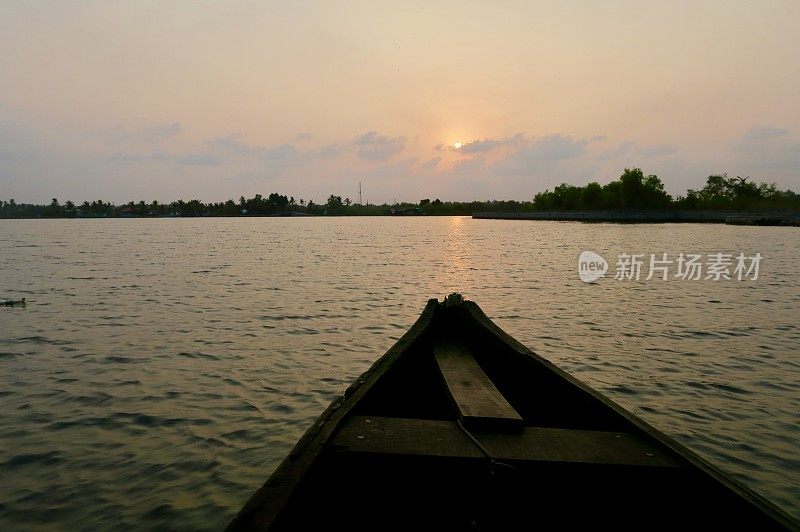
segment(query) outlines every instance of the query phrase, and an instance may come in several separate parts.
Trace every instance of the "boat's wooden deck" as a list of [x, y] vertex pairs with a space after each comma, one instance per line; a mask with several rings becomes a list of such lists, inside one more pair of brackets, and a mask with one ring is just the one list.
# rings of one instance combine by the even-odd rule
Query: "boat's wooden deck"
[[512, 432], [521, 431], [524, 425], [524, 420], [508, 402], [485, 373], [475, 359], [467, 346], [455, 344], [451, 342], [439, 342], [433, 349], [436, 362], [443, 379], [443, 385], [447, 391], [459, 420], [467, 429], [481, 429]]
[[[494, 459], [512, 462], [526, 461], [547, 462], [562, 462], [651, 467], [683, 467], [677, 461], [654, 446], [631, 434], [626, 433], [552, 428], [526, 427], [518, 434], [470, 431]], [[347, 420], [329, 445], [336, 452], [429, 456], [448, 458], [463, 458], [486, 459], [485, 455], [455, 422], [448, 421], [355, 416]]]

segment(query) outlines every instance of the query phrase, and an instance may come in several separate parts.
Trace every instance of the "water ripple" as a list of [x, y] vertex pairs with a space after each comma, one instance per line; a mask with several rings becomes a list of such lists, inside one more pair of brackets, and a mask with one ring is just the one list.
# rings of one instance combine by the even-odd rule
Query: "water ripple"
[[[800, 518], [800, 363], [797, 358], [800, 279], [795, 268], [800, 232], [776, 232], [771, 228], [677, 225], [634, 225], [481, 221], [459, 218], [296, 219], [0, 220], [1, 293], [30, 299], [26, 308], [0, 307], [0, 529], [220, 529], [281, 460], [318, 414], [411, 325], [428, 298], [458, 290], [473, 300], [514, 337], [674, 437]], [[574, 261], [584, 248], [612, 257], [621, 252], [762, 252], [765, 270], [757, 283], [618, 282], [580, 283]]]

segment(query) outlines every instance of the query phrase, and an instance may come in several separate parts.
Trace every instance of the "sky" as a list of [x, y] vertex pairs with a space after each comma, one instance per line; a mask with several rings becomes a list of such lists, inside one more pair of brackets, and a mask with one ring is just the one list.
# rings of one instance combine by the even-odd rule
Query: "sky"
[[321, 203], [330, 194], [356, 199], [360, 181], [365, 202], [494, 199], [526, 199], [560, 183], [609, 182], [633, 165], [660, 176], [672, 195], [702, 187], [707, 175], [725, 172], [800, 190], [800, 4], [797, 0], [595, 1], [391, 2], [145, 1], [0, 1], [0, 198], [28, 202], [102, 199], [115, 202], [187, 199], [214, 201], [276, 192]]

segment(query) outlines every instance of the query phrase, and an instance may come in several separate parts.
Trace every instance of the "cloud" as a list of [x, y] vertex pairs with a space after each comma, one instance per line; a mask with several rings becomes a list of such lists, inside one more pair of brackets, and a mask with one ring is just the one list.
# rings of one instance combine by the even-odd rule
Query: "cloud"
[[417, 140], [370, 131], [354, 136], [346, 133], [329, 144], [300, 143], [293, 133], [283, 142], [253, 144], [243, 132], [226, 133], [197, 142], [178, 122], [152, 125], [138, 130], [119, 128], [100, 130], [81, 129], [0, 108], [0, 188], [6, 197], [30, 201], [48, 201], [52, 197], [76, 200], [96, 197], [117, 202], [139, 197], [166, 201], [192, 195], [211, 201], [270, 190], [321, 201], [330, 194], [354, 196], [358, 181], [363, 180], [371, 202], [436, 197], [457, 200], [496, 198], [530, 198], [537, 192], [564, 182], [580, 185], [592, 180], [604, 183], [617, 178], [625, 167], [635, 166], [661, 177], [671, 195], [684, 194], [687, 188], [699, 188], [708, 174], [723, 172], [776, 183], [783, 188], [800, 188], [800, 142], [797, 131], [763, 126], [742, 130], [721, 147], [701, 154], [670, 144], [641, 144], [625, 139], [574, 136], [566, 132], [531, 138], [520, 133], [508, 136], [484, 137], [465, 144], [460, 151], [440, 143], [431, 154], [424, 136]]
[[442, 159], [441, 155], [433, 158], [422, 164], [420, 168], [423, 170], [431, 171], [436, 169]]
[[120, 152], [118, 153], [114, 153], [105, 158], [106, 161], [114, 163], [135, 163], [149, 161], [163, 161], [169, 159], [169, 156], [163, 152], [141, 153], [130, 153]]
[[152, 139], [165, 139], [180, 134], [182, 131], [182, 127], [180, 123], [177, 122], [172, 124], [163, 126], [157, 126], [146, 129], [140, 132], [141, 135]]
[[313, 157], [312, 152], [303, 152], [294, 145], [286, 143], [269, 146], [249, 145], [244, 142], [244, 135], [241, 131], [226, 136], [214, 138], [207, 141], [207, 153], [219, 160], [224, 160], [229, 162], [250, 160], [284, 164], [291, 163], [300, 163]]
[[[463, 144], [457, 151], [466, 154], [485, 153], [493, 150], [499, 147], [513, 145], [518, 145], [524, 143], [524, 133], [517, 133], [515, 136], [498, 139], [489, 139], [477, 140]], [[457, 148], [451, 148], [455, 150]]]
[[527, 156], [543, 160], [560, 160], [574, 158], [585, 153], [588, 141], [584, 139], [576, 139], [568, 135], [556, 134], [543, 137], [529, 144], [524, 151]]
[[227, 154], [235, 154], [239, 155], [246, 154], [253, 154], [256, 150], [242, 142], [244, 134], [240, 131], [221, 137], [213, 138], [207, 141], [208, 148], [210, 150]]
[[221, 162], [219, 158], [209, 153], [196, 153], [179, 157], [176, 159], [176, 163], [181, 165], [202, 166], [215, 166], [220, 164]]
[[356, 137], [352, 143], [356, 148], [356, 153], [359, 158], [365, 160], [377, 161], [386, 160], [405, 149], [406, 138], [402, 136], [398, 137], [391, 137], [384, 135], [380, 135], [375, 131], [369, 131]]
[[462, 176], [473, 176], [486, 175], [485, 158], [481, 153], [476, 156], [460, 160], [456, 162], [453, 168], [453, 173]]
[[746, 132], [744, 136], [744, 140], [749, 141], [767, 140], [788, 135], [789, 131], [790, 130], [772, 127], [754, 127]]
[[258, 151], [260, 158], [267, 161], [274, 161], [287, 160], [298, 156], [303, 157], [295, 146], [290, 144], [281, 144], [276, 146], [260, 148]]
[[298, 142], [308, 141], [312, 139], [313, 137], [312, 133], [306, 132], [300, 132], [302, 133], [298, 133], [295, 137], [294, 140]]
[[577, 139], [568, 135], [554, 134], [526, 142], [506, 158], [495, 165], [499, 172], [506, 175], [522, 175], [540, 171], [546, 168], [554, 166], [558, 163], [578, 158], [585, 154], [589, 140], [583, 139]]
[[612, 160], [626, 157], [636, 148], [636, 143], [632, 141], [625, 141], [601, 151], [595, 156], [600, 160]]
[[324, 159], [328, 159], [336, 157], [344, 153], [346, 149], [343, 145], [336, 143], [333, 144], [329, 144], [322, 147], [318, 150], [317, 149], [315, 153], [318, 158]]
[[796, 189], [800, 178], [800, 143], [790, 130], [771, 127], [756, 127], [749, 130], [739, 139], [730, 143], [729, 164], [725, 166], [730, 174], [739, 175], [749, 175], [769, 181], [792, 181]]
[[414, 172], [414, 166], [419, 160], [415, 157], [403, 159], [385, 164], [376, 165], [362, 174], [367, 178], [387, 180], [392, 179], [397, 181], [389, 184], [393, 187], [397, 187], [403, 181], [407, 180]]

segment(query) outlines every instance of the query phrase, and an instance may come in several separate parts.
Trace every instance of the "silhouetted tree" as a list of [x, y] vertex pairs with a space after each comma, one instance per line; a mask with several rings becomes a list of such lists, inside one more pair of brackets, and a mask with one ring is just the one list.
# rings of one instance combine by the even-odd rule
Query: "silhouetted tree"
[[326, 214], [333, 215], [341, 213], [343, 208], [343, 204], [341, 196], [330, 195], [326, 203]]

